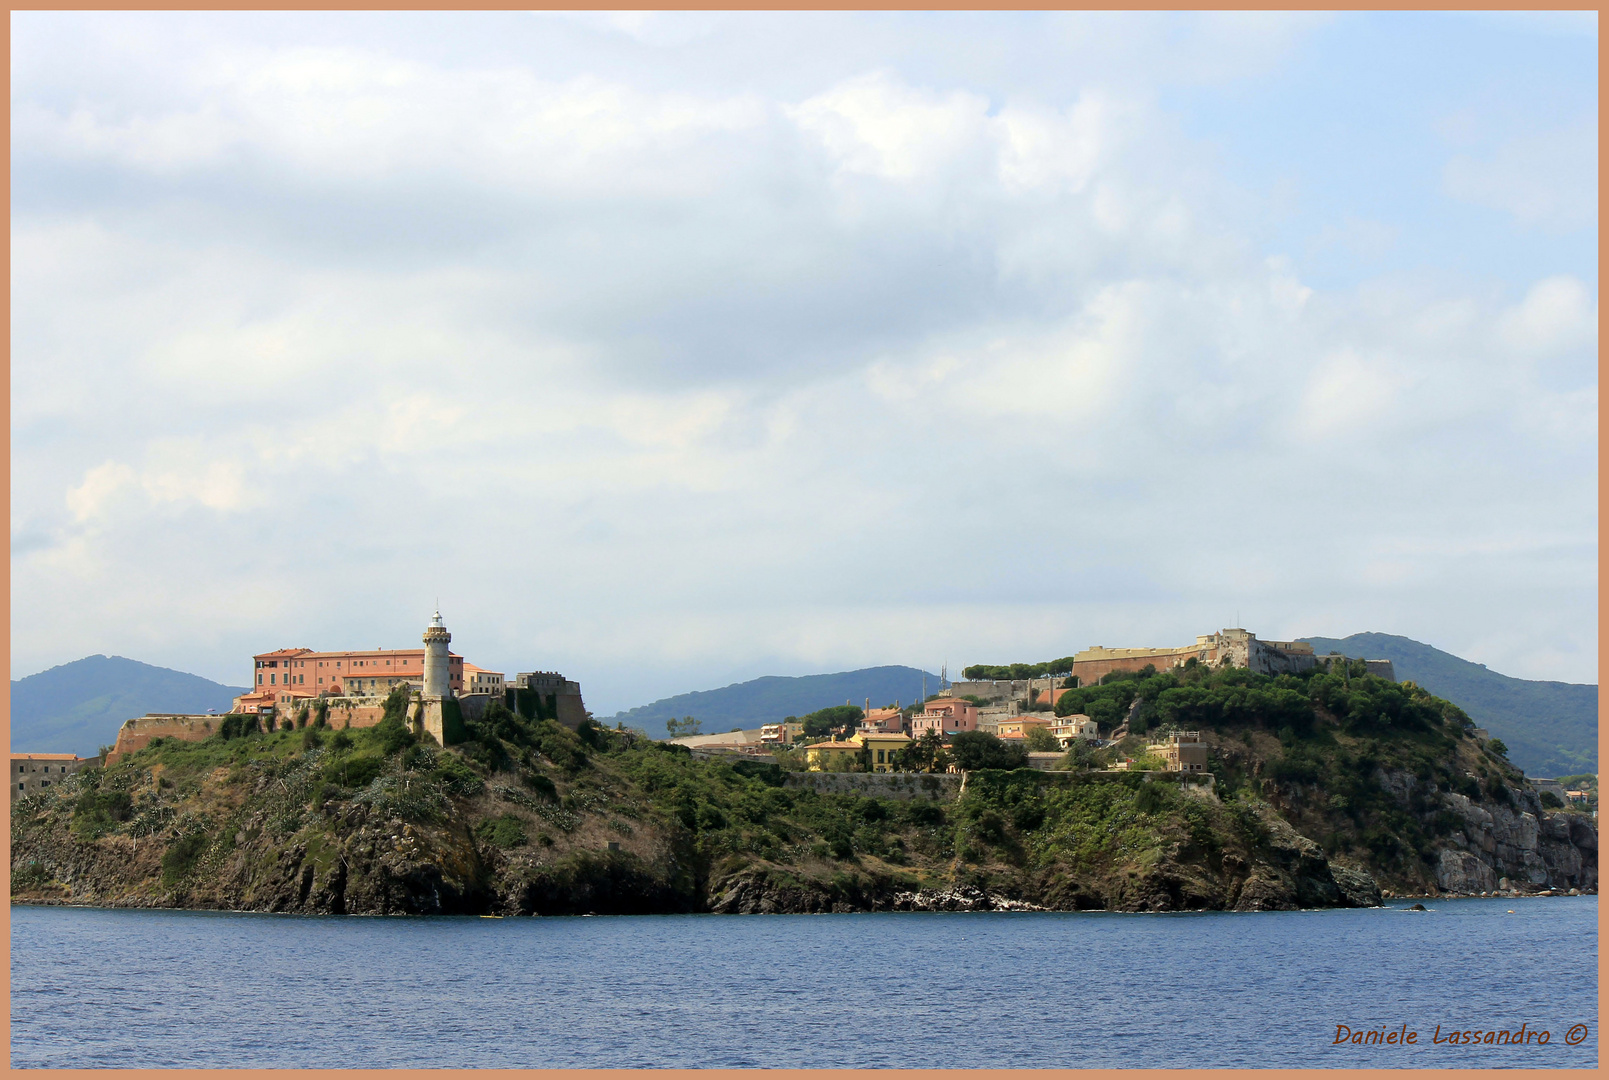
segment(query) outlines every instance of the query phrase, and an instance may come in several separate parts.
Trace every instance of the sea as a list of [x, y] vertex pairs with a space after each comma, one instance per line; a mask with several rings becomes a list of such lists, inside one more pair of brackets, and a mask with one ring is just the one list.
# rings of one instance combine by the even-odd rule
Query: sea
[[1421, 912], [1398, 900], [1383, 908], [1262, 913], [900, 913], [746, 916], [717, 915], [535, 918], [305, 917], [262, 914], [15, 906], [11, 908], [11, 1066], [19, 1068], [645, 1067], [802, 1068], [1288, 1067], [1589, 1068], [1598, 1064], [1597, 897], [1431, 900]]

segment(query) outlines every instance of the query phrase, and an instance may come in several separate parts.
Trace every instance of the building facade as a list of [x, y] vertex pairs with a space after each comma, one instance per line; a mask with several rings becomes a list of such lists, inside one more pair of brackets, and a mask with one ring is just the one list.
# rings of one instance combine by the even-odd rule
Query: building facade
[[1184, 772], [1205, 772], [1207, 767], [1207, 748], [1197, 731], [1171, 733], [1158, 742], [1147, 746], [1147, 751], [1162, 758], [1168, 770]]
[[760, 740], [763, 745], [775, 747], [791, 745], [803, 735], [804, 726], [802, 722], [785, 722], [762, 725], [760, 732]]
[[1094, 743], [1099, 741], [1099, 731], [1097, 723], [1090, 717], [1084, 714], [1073, 714], [1055, 720], [1050, 727], [1050, 732], [1058, 741], [1063, 749], [1067, 749], [1076, 741], [1081, 740]]
[[911, 742], [911, 738], [902, 733], [864, 732], [855, 735], [852, 741], [865, 748], [869, 753], [871, 771], [886, 772], [895, 771], [896, 754]]
[[465, 662], [462, 668], [463, 695], [489, 695], [501, 699], [505, 691], [505, 679], [503, 673], [486, 670]]
[[12, 753], [11, 757], [12, 791], [15, 795], [26, 794], [48, 789], [87, 765], [97, 762], [96, 758], [82, 759], [73, 754], [35, 753]]
[[912, 715], [910, 722], [911, 736], [919, 738], [926, 733], [932, 732], [947, 740], [958, 732], [978, 730], [978, 708], [975, 704], [960, 697], [948, 696], [931, 699], [927, 702], [923, 711]]
[[[253, 656], [253, 690], [235, 699], [233, 712], [258, 712], [262, 706], [302, 703], [302, 699], [320, 697], [384, 696], [404, 682], [422, 690], [425, 682], [426, 648], [413, 649], [321, 652], [306, 648], [287, 648]], [[455, 694], [463, 690], [463, 658], [449, 652], [446, 656], [447, 684]]]
[[863, 749], [859, 742], [834, 740], [807, 745], [805, 749], [808, 770], [813, 771], [828, 771], [835, 768], [841, 768], [859, 757]]

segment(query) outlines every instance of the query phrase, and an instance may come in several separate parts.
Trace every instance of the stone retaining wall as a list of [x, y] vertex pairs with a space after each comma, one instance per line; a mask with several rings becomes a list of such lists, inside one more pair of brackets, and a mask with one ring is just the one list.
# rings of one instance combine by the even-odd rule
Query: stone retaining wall
[[785, 786], [813, 790], [820, 794], [852, 794], [861, 796], [909, 800], [919, 798], [950, 800], [955, 798], [961, 787], [961, 776], [957, 774], [889, 773], [788, 772], [785, 776]]

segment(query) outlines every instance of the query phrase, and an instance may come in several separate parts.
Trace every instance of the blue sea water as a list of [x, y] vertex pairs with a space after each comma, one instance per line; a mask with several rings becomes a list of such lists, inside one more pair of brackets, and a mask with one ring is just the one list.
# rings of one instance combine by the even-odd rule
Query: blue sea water
[[[11, 1060], [13, 1067], [1440, 1067], [1595, 1067], [1597, 1060], [1597, 897], [1432, 901], [1428, 912], [1383, 909], [1241, 914], [984, 913], [536, 918], [368, 918], [12, 907]], [[1546, 1046], [1433, 1046], [1434, 1030], [1519, 1029], [1550, 1032]], [[1413, 1046], [1334, 1044], [1337, 1025], [1419, 1032]], [[1589, 1032], [1575, 1047], [1565, 1037], [1579, 1023]]]

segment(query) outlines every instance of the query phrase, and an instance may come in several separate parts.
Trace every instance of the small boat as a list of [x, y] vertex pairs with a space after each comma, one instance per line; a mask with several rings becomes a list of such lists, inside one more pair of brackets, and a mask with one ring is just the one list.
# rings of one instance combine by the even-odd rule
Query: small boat
[[481, 915], [480, 918], [487, 919], [501, 919], [505, 917], [499, 915]]

